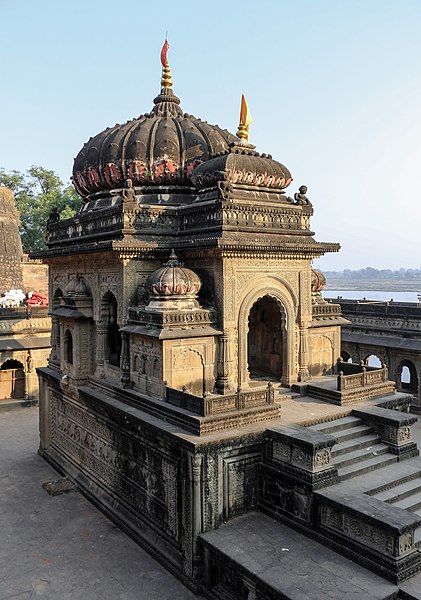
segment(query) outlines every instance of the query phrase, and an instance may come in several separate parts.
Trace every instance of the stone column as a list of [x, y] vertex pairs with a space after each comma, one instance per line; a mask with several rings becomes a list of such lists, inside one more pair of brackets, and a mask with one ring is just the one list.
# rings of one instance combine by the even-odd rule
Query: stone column
[[121, 381], [123, 388], [130, 388], [130, 361], [129, 338], [129, 334], [125, 332], [121, 332], [122, 344], [121, 355], [120, 359], [121, 377]]
[[106, 323], [99, 321], [97, 324], [97, 339], [96, 362], [98, 374], [101, 378], [105, 377], [105, 363], [106, 359], [107, 339], [108, 327]]
[[224, 330], [223, 334], [219, 337], [218, 342], [217, 378], [216, 385], [216, 391], [221, 394], [224, 394], [232, 390], [232, 371], [231, 348], [231, 338], [228, 331]]
[[202, 456], [196, 455], [191, 455], [193, 493], [192, 496], [192, 538], [193, 560], [193, 577], [197, 579], [200, 576], [201, 568], [200, 558], [197, 552], [197, 538], [202, 530], [202, 484], [201, 480], [202, 462]]
[[300, 337], [299, 350], [299, 367], [298, 380], [301, 382], [307, 381], [309, 379], [308, 358], [308, 331], [306, 325], [301, 325], [299, 332]]

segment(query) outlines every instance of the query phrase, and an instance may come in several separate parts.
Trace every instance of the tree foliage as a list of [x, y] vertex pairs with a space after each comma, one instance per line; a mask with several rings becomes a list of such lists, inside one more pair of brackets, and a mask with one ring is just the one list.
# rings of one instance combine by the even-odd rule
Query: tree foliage
[[81, 205], [81, 200], [75, 191], [72, 185], [65, 186], [59, 177], [54, 171], [38, 166], [33, 166], [24, 173], [14, 170], [7, 172], [0, 167], [0, 184], [9, 188], [14, 192], [15, 203], [20, 213], [20, 227], [22, 242], [25, 252], [46, 249], [45, 239], [47, 219], [53, 208], [57, 208], [61, 219], [69, 218], [77, 212]]

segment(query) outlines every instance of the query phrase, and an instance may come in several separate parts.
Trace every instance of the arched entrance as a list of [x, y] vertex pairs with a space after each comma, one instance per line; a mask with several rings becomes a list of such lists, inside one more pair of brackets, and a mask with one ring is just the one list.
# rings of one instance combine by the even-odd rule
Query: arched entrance
[[3, 363], [0, 368], [0, 400], [5, 399], [23, 399], [25, 396], [25, 376], [23, 364], [17, 360], [11, 359]]
[[116, 298], [112, 292], [108, 291], [103, 297], [101, 305], [101, 320], [106, 328], [106, 358], [111, 365], [118, 366], [120, 365], [121, 344], [121, 336], [117, 319], [118, 308]]
[[400, 386], [399, 386], [402, 391], [406, 391], [415, 395], [418, 393], [418, 379], [416, 370], [415, 366], [413, 362], [409, 360], [405, 360], [400, 363], [399, 370], [399, 380]]
[[279, 303], [270, 296], [265, 296], [253, 304], [249, 313], [247, 343], [247, 357], [250, 379], [260, 379], [280, 381], [283, 373], [284, 347], [285, 340], [284, 313], [283, 309]]

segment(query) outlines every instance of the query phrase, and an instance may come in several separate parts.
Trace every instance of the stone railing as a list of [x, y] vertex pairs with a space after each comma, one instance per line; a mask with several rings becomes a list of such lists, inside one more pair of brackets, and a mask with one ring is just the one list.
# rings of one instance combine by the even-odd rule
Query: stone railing
[[0, 308], [0, 319], [22, 319], [39, 318], [48, 317], [48, 307], [34, 306], [33, 307], [27, 306], [20, 306], [22, 307], [4, 308]]
[[374, 385], [387, 382], [388, 380], [388, 370], [386, 366], [385, 367], [372, 370], [368, 370], [366, 367], [362, 367], [362, 372], [354, 374], [346, 375], [341, 371], [338, 376], [337, 381], [337, 387], [338, 391], [344, 391], [351, 390]]
[[83, 239], [87, 240], [107, 237], [116, 232], [120, 232], [122, 227], [122, 216], [120, 207], [113, 207], [105, 210], [94, 213], [81, 213], [72, 218], [49, 224], [47, 238], [47, 245], [52, 246], [66, 241], [71, 242]]
[[326, 304], [317, 304], [313, 305], [312, 309], [312, 313], [313, 317], [334, 316], [341, 317], [341, 308], [338, 304], [328, 303]]
[[213, 203], [199, 204], [191, 203], [183, 207], [165, 206], [157, 204], [146, 205], [140, 204], [133, 208], [117, 205], [92, 211], [80, 212], [71, 219], [50, 223], [48, 228], [47, 245], [52, 246], [64, 242], [87, 241], [98, 238], [106, 239], [123, 229], [133, 234], [154, 234], [158, 232], [181, 236], [193, 232], [227, 229], [253, 231], [300, 233], [309, 232], [311, 208], [286, 204], [273, 206], [236, 204], [231, 200], [225, 203], [214, 199]]
[[192, 412], [201, 416], [209, 416], [244, 410], [274, 404], [274, 388], [270, 382], [266, 388], [243, 392], [241, 391], [231, 394], [224, 395], [210, 394], [205, 393], [202, 397], [191, 394], [186, 391], [166, 387], [166, 401], [171, 404]]

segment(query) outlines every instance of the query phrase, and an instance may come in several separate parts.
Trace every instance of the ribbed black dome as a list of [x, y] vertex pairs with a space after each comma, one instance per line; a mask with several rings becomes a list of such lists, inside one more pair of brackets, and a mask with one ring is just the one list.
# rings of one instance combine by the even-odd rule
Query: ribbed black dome
[[197, 167], [192, 176], [192, 184], [199, 188], [214, 186], [219, 181], [226, 181], [234, 184], [270, 188], [282, 190], [288, 186], [292, 180], [291, 174], [285, 166], [275, 160], [269, 155], [259, 154], [246, 146], [242, 146], [238, 139], [230, 145], [229, 150], [225, 151]]
[[211, 125], [191, 115], [183, 113], [179, 105], [180, 101], [173, 93], [171, 89], [163, 89], [160, 94], [154, 101], [155, 106], [152, 111], [122, 125], [118, 124], [105, 130], [89, 140], [75, 158], [73, 172], [73, 182], [79, 194], [84, 197], [97, 192], [123, 187], [126, 179], [130, 178], [134, 186], [157, 185], [189, 185], [192, 172], [202, 162], [207, 160], [212, 156], [227, 149], [229, 143], [238, 140], [234, 135], [215, 125]]

